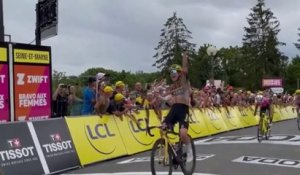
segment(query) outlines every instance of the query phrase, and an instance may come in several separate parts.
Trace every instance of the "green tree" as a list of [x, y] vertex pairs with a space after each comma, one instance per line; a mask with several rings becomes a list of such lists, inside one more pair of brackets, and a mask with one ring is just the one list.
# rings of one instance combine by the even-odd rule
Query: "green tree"
[[[298, 38], [297, 43], [294, 43], [295, 47], [298, 49], [300, 49], [300, 38], [299, 40]], [[300, 33], [298, 33], [299, 38], [300, 37]], [[300, 28], [297, 29], [300, 31]]]
[[300, 78], [300, 56], [295, 56], [297, 57], [293, 58], [290, 64], [288, 64], [286, 71], [285, 81], [284, 81], [286, 85], [286, 89], [291, 93], [292, 93], [297, 89], [295, 88], [300, 88], [300, 87], [296, 87], [298, 86], [297, 82]]
[[164, 25], [165, 28], [161, 30], [162, 32], [160, 36], [161, 36], [161, 40], [159, 41], [158, 45], [155, 49], [157, 53], [153, 56], [156, 60], [154, 64], [152, 64], [163, 71], [161, 72], [166, 72], [166, 71], [171, 64], [181, 64], [181, 54], [183, 51], [187, 51], [191, 55], [194, 51], [195, 44], [189, 42], [188, 40], [192, 38], [191, 33], [183, 22], [183, 19], [177, 17], [175, 12], [174, 12], [172, 17], [168, 18], [167, 21]]
[[231, 46], [228, 48], [221, 48], [218, 52], [218, 54], [221, 59], [221, 69], [217, 73], [217, 77], [219, 77], [219, 79], [225, 80], [225, 85], [231, 85], [235, 87], [245, 87], [247, 83], [247, 79], [246, 78], [247, 74], [247, 70], [242, 69], [244, 62], [243, 64], [242, 57], [243, 57], [242, 48], [237, 46], [233, 47]]
[[252, 11], [247, 19], [249, 27], [244, 27], [245, 33], [243, 39], [243, 45], [244, 53], [243, 62], [245, 63], [241, 69], [246, 70], [250, 81], [252, 81], [251, 89], [255, 89], [260, 88], [260, 82], [263, 77], [275, 77], [282, 76], [284, 71], [283, 71], [287, 62], [287, 57], [283, 56], [281, 52], [279, 51], [278, 46], [284, 45], [286, 44], [278, 41], [277, 36], [280, 31], [279, 26], [279, 22], [276, 18], [273, 13], [269, 8], [265, 8], [264, 0], [258, 0], [258, 3], [251, 9]]

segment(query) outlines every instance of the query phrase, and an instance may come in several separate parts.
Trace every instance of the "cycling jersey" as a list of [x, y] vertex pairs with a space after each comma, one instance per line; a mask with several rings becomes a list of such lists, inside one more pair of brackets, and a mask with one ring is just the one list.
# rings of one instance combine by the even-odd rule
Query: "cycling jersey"
[[295, 99], [295, 103], [299, 108], [300, 104], [300, 96], [296, 96]]
[[260, 107], [262, 108], [266, 108], [266, 107], [270, 106], [270, 99], [267, 97], [263, 97], [260, 103]]

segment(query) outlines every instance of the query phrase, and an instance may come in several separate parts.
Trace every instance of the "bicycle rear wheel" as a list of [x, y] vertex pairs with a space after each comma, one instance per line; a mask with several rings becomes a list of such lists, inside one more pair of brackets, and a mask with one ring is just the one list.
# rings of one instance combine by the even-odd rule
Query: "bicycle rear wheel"
[[167, 171], [169, 175], [173, 174], [172, 173], [172, 154], [170, 151], [171, 148], [169, 146], [167, 156], [166, 158], [164, 154], [165, 148], [165, 140], [161, 138], [162, 139], [158, 139], [153, 146], [151, 152], [151, 169], [152, 175], [157, 175], [157, 172], [162, 171]]
[[[190, 135], [189, 137], [190, 138], [190, 142], [192, 150], [192, 154], [193, 158], [192, 161], [187, 162], [187, 154], [185, 153], [181, 155], [181, 160], [180, 165], [181, 169], [184, 174], [185, 175], [192, 175], [195, 169], [196, 161], [196, 152], [194, 142]], [[182, 144], [181, 142], [181, 146], [182, 148]]]

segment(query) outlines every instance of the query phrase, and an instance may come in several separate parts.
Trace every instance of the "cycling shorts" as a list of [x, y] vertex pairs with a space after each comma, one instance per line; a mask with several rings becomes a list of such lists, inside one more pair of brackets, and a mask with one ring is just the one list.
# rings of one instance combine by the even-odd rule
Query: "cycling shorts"
[[164, 123], [169, 127], [174, 127], [174, 126], [178, 121], [179, 123], [180, 128], [184, 128], [188, 129], [189, 124], [188, 119], [189, 110], [189, 106], [188, 106], [184, 104], [176, 103], [177, 104], [173, 104], [168, 114], [164, 120], [163, 123]]
[[265, 113], [266, 113], [267, 109], [269, 113], [270, 111], [270, 105], [267, 106], [261, 107], [260, 110], [260, 114]]

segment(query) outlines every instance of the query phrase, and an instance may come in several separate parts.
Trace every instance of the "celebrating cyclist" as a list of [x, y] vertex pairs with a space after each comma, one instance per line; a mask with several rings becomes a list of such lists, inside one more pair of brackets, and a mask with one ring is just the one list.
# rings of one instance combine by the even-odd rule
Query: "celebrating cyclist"
[[173, 83], [169, 88], [168, 91], [172, 96], [173, 103], [169, 112], [163, 122], [163, 126], [174, 127], [175, 123], [179, 122], [180, 132], [179, 130], [181, 140], [182, 140], [185, 145], [187, 154], [187, 161], [189, 162], [193, 160], [193, 156], [191, 143], [190, 139], [188, 135], [188, 119], [190, 100], [190, 89], [189, 84], [187, 79], [188, 67], [188, 58], [187, 53], [184, 53], [182, 59], [182, 67], [179, 65], [175, 64], [170, 67], [170, 76]]

